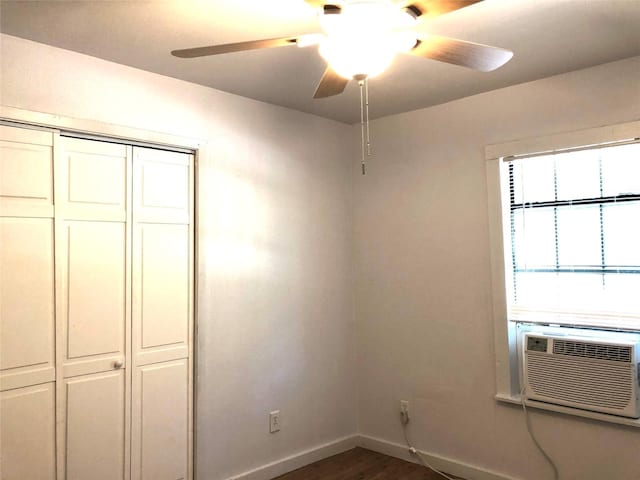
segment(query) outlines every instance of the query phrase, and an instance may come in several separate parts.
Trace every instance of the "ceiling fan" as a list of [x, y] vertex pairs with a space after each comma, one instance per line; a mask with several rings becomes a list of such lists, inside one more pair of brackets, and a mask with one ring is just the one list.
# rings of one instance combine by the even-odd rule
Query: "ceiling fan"
[[250, 50], [295, 45], [301, 47], [319, 45], [319, 53], [329, 63], [313, 97], [324, 98], [342, 93], [351, 79], [361, 82], [382, 72], [390, 65], [397, 54], [402, 53], [466, 67], [485, 72], [499, 68], [511, 59], [513, 52], [504, 49], [441, 36], [421, 34], [413, 30], [418, 23], [476, 3], [482, 0], [304, 0], [307, 4], [318, 9], [323, 33], [314, 33], [297, 36], [257, 40], [176, 50], [172, 51], [172, 55], [182, 58], [194, 58]]

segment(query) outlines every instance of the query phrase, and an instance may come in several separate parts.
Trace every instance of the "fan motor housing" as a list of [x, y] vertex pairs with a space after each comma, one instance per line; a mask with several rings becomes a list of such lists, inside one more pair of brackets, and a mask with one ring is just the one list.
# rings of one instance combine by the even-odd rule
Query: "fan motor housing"
[[330, 14], [340, 14], [342, 10], [342, 9], [339, 5], [329, 4], [325, 4], [323, 8], [323, 12], [325, 15]]
[[405, 11], [412, 16], [412, 17], [417, 18], [423, 15], [423, 11], [418, 7], [415, 5], [410, 5], [406, 7], [404, 7], [404, 11]]

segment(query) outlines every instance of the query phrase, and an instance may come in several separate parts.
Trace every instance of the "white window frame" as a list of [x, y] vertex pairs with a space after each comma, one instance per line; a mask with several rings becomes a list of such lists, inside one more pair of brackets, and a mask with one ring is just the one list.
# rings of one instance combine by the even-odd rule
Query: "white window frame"
[[[507, 168], [504, 159], [508, 157], [541, 153], [556, 153], [564, 150], [612, 142], [617, 142], [640, 138], [640, 120], [625, 123], [551, 135], [486, 146], [485, 151], [487, 182], [488, 207], [492, 284], [492, 295], [496, 381], [496, 400], [512, 403], [520, 403], [518, 364], [516, 345], [516, 324], [507, 320], [507, 295], [505, 266], [510, 263], [510, 240], [507, 229], [503, 228], [504, 213], [510, 208], [506, 203], [507, 196], [502, 195], [502, 191], [508, 191], [508, 177], [502, 172]], [[640, 427], [640, 420], [607, 418], [612, 416], [585, 412], [582, 416]], [[540, 408], [562, 412], [568, 410], [563, 407], [539, 405]]]

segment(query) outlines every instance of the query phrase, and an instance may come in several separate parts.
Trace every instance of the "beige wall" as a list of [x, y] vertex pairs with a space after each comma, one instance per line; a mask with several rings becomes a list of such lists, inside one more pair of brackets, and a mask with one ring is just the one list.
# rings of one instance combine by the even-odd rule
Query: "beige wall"
[[[356, 432], [353, 344], [352, 269], [352, 197], [350, 159], [350, 133], [343, 124], [246, 99], [101, 60], [3, 35], [1, 103], [18, 108], [208, 139], [214, 158], [199, 165], [200, 180], [199, 241], [204, 254], [199, 260], [200, 271], [197, 428], [198, 472], [202, 480], [219, 480], [346, 436]], [[281, 409], [282, 430], [274, 436], [268, 433], [268, 411]]]
[[[484, 148], [488, 144], [640, 119], [640, 57], [491, 92], [435, 107], [379, 120], [372, 124], [374, 152], [365, 177], [358, 175], [358, 152], [352, 150], [360, 136], [357, 128], [12, 37], [2, 36], [2, 105], [209, 139], [215, 156], [201, 167], [200, 240], [202, 244], [201, 270], [198, 429], [199, 472], [205, 480], [219, 480], [356, 432], [356, 411], [361, 434], [402, 443], [397, 411], [399, 398], [411, 400], [412, 433], [418, 448], [521, 479], [544, 480], [552, 475], [528, 437], [519, 408], [495, 403], [488, 230]], [[640, 434], [639, 430], [533, 411], [533, 427], [559, 464], [563, 480], [638, 480], [640, 469]], [[274, 436], [268, 434], [267, 411], [277, 408], [282, 410], [283, 430]], [[357, 332], [353, 323], [353, 281], [355, 287]]]
[[[534, 480], [552, 479], [551, 471], [527, 435], [522, 412], [516, 407], [496, 403], [492, 319], [490, 258], [484, 149], [485, 145], [640, 119], [640, 57], [486, 93], [435, 107], [381, 119], [371, 125], [375, 156], [369, 163], [366, 177], [355, 176], [355, 216], [356, 304], [358, 326], [359, 426], [361, 434], [403, 444], [398, 414], [399, 399], [411, 400], [411, 432], [418, 448], [521, 479]], [[640, 430], [537, 411], [532, 412], [533, 428], [559, 465], [562, 480], [638, 480], [640, 476]]]

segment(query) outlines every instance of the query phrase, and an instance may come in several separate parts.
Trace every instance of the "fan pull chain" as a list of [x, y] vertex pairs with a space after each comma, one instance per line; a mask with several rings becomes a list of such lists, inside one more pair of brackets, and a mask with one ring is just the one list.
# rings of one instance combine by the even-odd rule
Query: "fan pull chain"
[[360, 86], [361, 114], [361, 138], [362, 156], [361, 163], [362, 175], [366, 175], [366, 169], [365, 158], [371, 156], [370, 130], [369, 125], [369, 107], [368, 84], [368, 78], [365, 77], [358, 80], [359, 88]]
[[361, 162], [362, 175], [366, 175], [365, 156], [365, 133], [364, 110], [364, 93], [363, 89], [364, 85], [364, 81], [360, 79], [359, 83], [360, 91], [361, 116], [360, 114], [361, 120], [361, 151], [362, 155]]
[[370, 127], [369, 129], [370, 124], [369, 119], [369, 102], [368, 81], [368, 77], [364, 79], [365, 99], [365, 105], [366, 127], [366, 136], [367, 156], [371, 156]]

